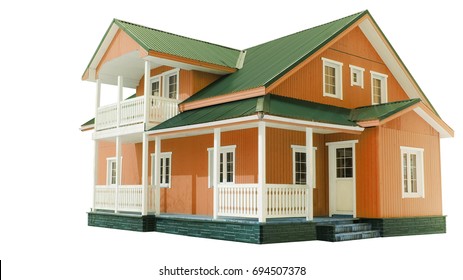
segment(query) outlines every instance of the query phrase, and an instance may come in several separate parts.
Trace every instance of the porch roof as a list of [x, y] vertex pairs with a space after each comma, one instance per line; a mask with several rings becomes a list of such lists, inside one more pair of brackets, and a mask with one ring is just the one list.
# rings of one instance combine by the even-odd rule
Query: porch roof
[[361, 121], [378, 120], [382, 120], [399, 112], [411, 106], [420, 102], [420, 99], [409, 99], [411, 100], [406, 100], [375, 105], [366, 106], [357, 108], [351, 110], [350, 119], [357, 122]]
[[350, 109], [343, 108], [285, 97], [271, 94], [263, 96], [200, 108], [183, 112], [176, 116], [152, 128], [151, 131], [198, 124], [249, 116], [259, 113], [301, 120], [355, 127], [359, 127], [356, 123], [350, 120]]

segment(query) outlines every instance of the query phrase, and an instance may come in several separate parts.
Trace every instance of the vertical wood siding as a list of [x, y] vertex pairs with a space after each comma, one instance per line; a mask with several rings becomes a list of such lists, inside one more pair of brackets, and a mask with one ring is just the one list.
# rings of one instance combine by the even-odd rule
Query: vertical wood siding
[[[369, 42], [360, 29], [357, 27], [334, 44], [327, 50], [306, 65], [275, 88], [272, 93], [293, 98], [312, 101], [325, 104], [350, 108], [371, 105], [371, 77], [370, 70], [388, 75], [387, 83], [388, 91], [388, 102], [409, 99], [403, 90]], [[343, 63], [342, 72], [343, 98], [342, 100], [335, 98], [327, 97], [323, 97], [323, 64], [322, 57], [337, 61]], [[352, 65], [364, 68], [364, 87], [354, 86], [350, 86], [350, 69], [349, 65]]]
[[[305, 132], [294, 131], [272, 128], [267, 128], [266, 141], [266, 181], [270, 184], [293, 184], [293, 173], [292, 150], [291, 145], [305, 145]], [[314, 190], [314, 216], [324, 216], [328, 215], [328, 190], [326, 182], [326, 172], [327, 168], [326, 159], [326, 148], [324, 142], [324, 135], [314, 134], [313, 139], [313, 145], [318, 148], [315, 154], [316, 158], [316, 187]]]
[[[439, 135], [413, 111], [400, 117], [399, 119], [380, 127], [380, 149], [381, 167], [380, 171], [381, 217], [405, 217], [435, 215], [442, 215], [442, 203], [441, 182], [440, 159]], [[401, 155], [400, 146], [415, 147], [424, 149], [424, 178], [425, 198], [402, 198], [402, 184]]]

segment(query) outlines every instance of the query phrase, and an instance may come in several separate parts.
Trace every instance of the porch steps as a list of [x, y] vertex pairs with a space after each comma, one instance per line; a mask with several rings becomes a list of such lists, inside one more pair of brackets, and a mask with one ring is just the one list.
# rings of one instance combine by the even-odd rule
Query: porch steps
[[317, 235], [317, 239], [320, 240], [334, 242], [343, 241], [364, 239], [380, 237], [380, 232], [377, 230], [372, 230], [372, 225], [368, 223], [361, 223], [354, 219], [352, 220], [339, 221], [328, 223], [321, 223], [316, 226]]

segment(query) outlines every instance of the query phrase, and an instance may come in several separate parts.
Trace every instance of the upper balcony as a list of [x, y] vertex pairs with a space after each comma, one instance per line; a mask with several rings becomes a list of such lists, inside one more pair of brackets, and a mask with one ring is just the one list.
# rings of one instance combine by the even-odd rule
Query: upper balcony
[[[156, 96], [148, 96], [148, 105], [146, 110], [145, 107], [145, 96], [139, 96], [134, 98], [130, 98], [119, 103], [110, 104], [97, 108], [97, 112], [95, 122], [95, 131], [100, 131], [140, 124], [146, 123], [153, 125], [164, 121], [178, 114], [178, 100], [174, 99]], [[145, 109], [147, 114], [145, 117]]]

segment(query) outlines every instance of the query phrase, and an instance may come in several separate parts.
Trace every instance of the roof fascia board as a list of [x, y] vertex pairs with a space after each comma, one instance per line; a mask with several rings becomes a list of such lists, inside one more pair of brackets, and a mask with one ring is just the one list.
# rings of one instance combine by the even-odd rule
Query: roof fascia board
[[343, 37], [343, 36], [351, 31], [359, 25], [359, 23], [369, 15], [367, 11], [361, 13], [357, 18], [353, 20], [337, 33], [333, 35], [318, 46], [315, 49], [286, 69], [276, 77], [266, 83], [266, 93], [270, 92], [292, 75], [298, 71], [309, 63], [319, 55], [321, 54]]
[[100, 62], [113, 40], [115, 36], [119, 30], [119, 26], [116, 24], [116, 20], [114, 19], [108, 28], [98, 46], [82, 76], [82, 80], [96, 81], [96, 70]]
[[359, 27], [392, 73], [398, 82], [410, 98], [420, 98], [427, 105], [431, 107], [433, 111], [437, 114], [435, 109], [430, 102], [417, 83], [386, 37], [380, 28], [372, 17], [369, 15], [367, 19], [360, 22]]
[[423, 104], [419, 104], [421, 105], [417, 107], [414, 110], [417, 114], [437, 131], [439, 132], [441, 138], [447, 138], [454, 137], [454, 133], [453, 129], [448, 126], [440, 117], [436, 115], [433, 111]]
[[192, 59], [187, 58], [164, 53], [155, 51], [153, 50], [148, 50], [148, 55], [154, 57], [170, 60], [192, 65], [206, 68], [224, 73], [224, 74], [231, 73], [235, 72], [238, 69], [229, 67], [218, 65], [211, 63], [199, 61]]
[[254, 97], [263, 96], [265, 95], [265, 87], [259, 87], [255, 88], [242, 91], [231, 93], [210, 98], [203, 99], [187, 103], [183, 103], [179, 105], [180, 111], [186, 111], [200, 108], [219, 104], [246, 99]]
[[298, 125], [302, 126], [311, 127], [325, 128], [339, 131], [340, 132], [359, 133], [363, 131], [364, 129], [363, 127], [353, 126], [347, 126], [343, 125], [333, 124], [318, 122], [308, 121], [295, 119], [283, 117], [271, 115], [264, 115], [264, 120], [269, 121], [284, 123], [291, 125]]

